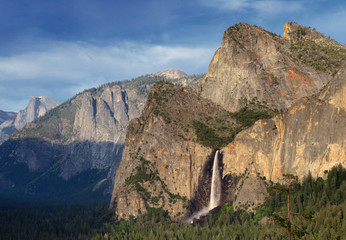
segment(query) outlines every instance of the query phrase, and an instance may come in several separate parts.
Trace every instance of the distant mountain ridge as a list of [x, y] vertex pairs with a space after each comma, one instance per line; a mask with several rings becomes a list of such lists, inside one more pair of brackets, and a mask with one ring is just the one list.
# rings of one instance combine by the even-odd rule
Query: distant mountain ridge
[[36, 97], [32, 96], [29, 101], [28, 105], [25, 109], [18, 112], [19, 113], [10, 112], [6, 112], [0, 111], [0, 145], [9, 138], [12, 133], [23, 128], [26, 124], [31, 122], [37, 118], [44, 115], [47, 111], [59, 105], [59, 102], [51, 98], [46, 96], [42, 96]]
[[[165, 80], [180, 84], [196, 85], [203, 76], [186, 76], [182, 79], [170, 79], [163, 76], [145, 75], [129, 81], [109, 83], [99, 87], [86, 90], [48, 112], [43, 116], [28, 124], [21, 130], [14, 133], [9, 141], [5, 142], [0, 148], [0, 166], [7, 165], [0, 170], [0, 175], [2, 179], [3, 194], [9, 197], [18, 197], [20, 193], [25, 197], [32, 199], [73, 199], [77, 200], [104, 199], [109, 199], [112, 190], [115, 173], [121, 158], [125, 139], [127, 125], [131, 119], [138, 117], [144, 106], [148, 94], [153, 84], [158, 81]], [[26, 174], [26, 178], [16, 180], [14, 170], [19, 163]], [[86, 183], [75, 181], [77, 179], [87, 177]], [[64, 190], [67, 183], [72, 191]]]
[[14, 123], [15, 127], [19, 130], [23, 128], [27, 123], [31, 122], [37, 118], [44, 115], [47, 111], [61, 104], [52, 98], [46, 96], [42, 96], [36, 97], [32, 96], [30, 99], [28, 106], [23, 110], [19, 111], [16, 118]]

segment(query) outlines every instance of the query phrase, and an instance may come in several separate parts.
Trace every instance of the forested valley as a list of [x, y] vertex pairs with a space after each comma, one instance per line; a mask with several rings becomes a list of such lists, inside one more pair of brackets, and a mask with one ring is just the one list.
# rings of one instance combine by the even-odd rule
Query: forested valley
[[[275, 191], [272, 185], [268, 187], [271, 196], [263, 205], [258, 207], [255, 213], [243, 210], [234, 210], [230, 202], [212, 211], [208, 216], [193, 224], [185, 224], [173, 221], [169, 218], [168, 213], [160, 209], [151, 209], [148, 214], [128, 220], [118, 220], [105, 204], [96, 206], [95, 204], [85, 205], [69, 204], [59, 205], [32, 203], [10, 203], [2, 200], [0, 211], [0, 233], [1, 239], [142, 239], [287, 239], [287, 232], [285, 218], [287, 214], [287, 200], [286, 193]], [[292, 214], [292, 227], [293, 239], [346, 239], [346, 170], [340, 166], [336, 166], [329, 171], [325, 180], [321, 178], [313, 179], [310, 174], [302, 182], [293, 185], [290, 192], [290, 207]], [[276, 216], [281, 216], [281, 224], [274, 220]]]

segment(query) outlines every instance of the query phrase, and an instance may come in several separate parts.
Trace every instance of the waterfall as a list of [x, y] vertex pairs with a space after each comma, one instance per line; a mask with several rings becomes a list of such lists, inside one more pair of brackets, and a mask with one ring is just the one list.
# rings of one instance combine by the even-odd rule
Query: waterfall
[[220, 201], [221, 195], [221, 181], [219, 172], [218, 161], [218, 156], [219, 150], [217, 150], [215, 154], [213, 166], [212, 179], [211, 187], [210, 200], [208, 209], [209, 211], [218, 206]]
[[194, 213], [186, 220], [185, 219], [185, 223], [193, 223], [194, 219], [198, 219], [202, 216], [206, 216], [209, 212], [220, 204], [221, 194], [221, 180], [219, 171], [218, 160], [219, 151], [218, 149], [215, 153], [213, 164], [212, 177], [211, 188], [209, 205], [206, 207]]

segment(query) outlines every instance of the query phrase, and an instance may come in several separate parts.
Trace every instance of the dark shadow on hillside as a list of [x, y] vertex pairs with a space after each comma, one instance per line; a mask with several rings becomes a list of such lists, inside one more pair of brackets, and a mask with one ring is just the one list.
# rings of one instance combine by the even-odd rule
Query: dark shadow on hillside
[[18, 140], [9, 140], [0, 146], [0, 197], [8, 199], [25, 201], [56, 202], [62, 201], [69, 202], [74, 202], [103, 201], [109, 203], [115, 176], [115, 172], [120, 162], [124, 146], [108, 142], [75, 141], [68, 145], [56, 144], [40, 139], [29, 138]]

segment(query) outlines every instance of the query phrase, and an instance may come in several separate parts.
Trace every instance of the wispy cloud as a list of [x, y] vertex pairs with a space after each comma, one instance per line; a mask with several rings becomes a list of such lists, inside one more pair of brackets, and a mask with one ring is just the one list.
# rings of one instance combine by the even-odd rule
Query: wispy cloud
[[260, 14], [273, 15], [278, 14], [284, 12], [293, 12], [302, 9], [303, 1], [295, 1], [273, 0], [216, 0], [212, 1], [206, 0], [200, 0], [201, 3], [206, 6], [220, 9], [224, 11], [234, 11], [255, 10]]
[[[11, 84], [21, 85], [30, 84], [32, 85], [37, 84], [42, 89], [48, 89], [59, 85], [60, 93], [68, 97], [86, 88], [95, 87], [103, 83], [118, 80], [130, 79], [140, 75], [157, 72], [170, 68], [178, 68], [191, 74], [196, 73], [206, 72], [210, 60], [216, 47], [194, 47], [153, 45], [136, 42], [125, 42], [103, 46], [98, 46], [87, 43], [50, 42], [44, 50], [23, 53], [6, 57], [0, 57], [0, 84], [6, 84], [7, 93], [2, 94], [3, 89], [0, 89], [0, 95], [6, 95], [11, 88]], [[4, 109], [3, 102], [4, 98], [0, 104], [0, 109]], [[51, 96], [59, 99], [62, 96]]]
[[216, 0], [212, 1], [208, 0], [201, 0], [201, 3], [209, 7], [213, 7], [225, 10], [229, 10], [233, 11], [242, 10], [249, 7], [251, 3], [251, 0]]

